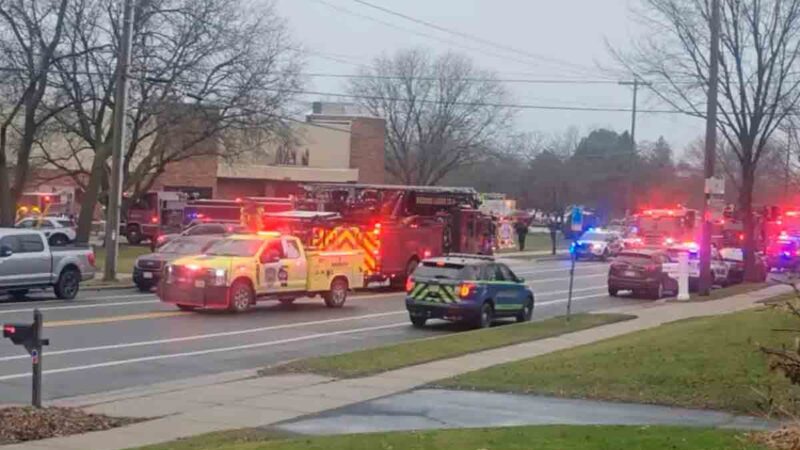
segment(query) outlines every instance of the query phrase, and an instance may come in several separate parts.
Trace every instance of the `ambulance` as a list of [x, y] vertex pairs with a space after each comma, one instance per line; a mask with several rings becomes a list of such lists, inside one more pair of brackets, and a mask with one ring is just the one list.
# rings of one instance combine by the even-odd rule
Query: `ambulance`
[[339, 308], [344, 305], [349, 291], [365, 286], [362, 265], [364, 256], [362, 251], [326, 251], [306, 250], [298, 237], [274, 232], [261, 232], [256, 234], [233, 235], [217, 241], [208, 248], [203, 255], [186, 257], [174, 261], [167, 266], [158, 290], [159, 297], [163, 302], [175, 305], [181, 310], [212, 309], [245, 312], [261, 300], [276, 300], [288, 305], [298, 298], [321, 296], [328, 308]]

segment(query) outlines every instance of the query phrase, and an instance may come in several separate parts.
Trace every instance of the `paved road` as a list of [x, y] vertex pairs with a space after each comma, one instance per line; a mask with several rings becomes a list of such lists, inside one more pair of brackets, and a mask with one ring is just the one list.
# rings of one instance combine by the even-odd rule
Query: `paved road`
[[[84, 292], [76, 301], [67, 303], [42, 297], [22, 303], [0, 300], [0, 322], [30, 322], [33, 307], [38, 307], [45, 316], [45, 334], [52, 343], [44, 352], [44, 398], [54, 399], [242, 369], [257, 368], [296, 358], [341, 352], [410, 339], [458, 332], [460, 327], [443, 322], [434, 322], [424, 330], [413, 329], [408, 322], [401, 292], [365, 292], [352, 297], [341, 310], [326, 309], [320, 299], [307, 299], [290, 306], [267, 303], [244, 315], [216, 313], [187, 313], [159, 303], [155, 296], [128, 291]], [[565, 312], [569, 261], [528, 262], [512, 261], [514, 270], [532, 286], [536, 295], [535, 321]], [[581, 262], [576, 273], [573, 311], [591, 311], [642, 301], [607, 297], [605, 282], [608, 264]], [[28, 401], [30, 393], [30, 360], [23, 350], [4, 339], [0, 344], [0, 403]]]

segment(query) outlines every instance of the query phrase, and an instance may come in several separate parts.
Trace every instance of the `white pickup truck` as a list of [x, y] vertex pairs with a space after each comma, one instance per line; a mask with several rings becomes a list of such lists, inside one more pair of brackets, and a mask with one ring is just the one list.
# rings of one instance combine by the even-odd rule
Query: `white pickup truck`
[[45, 235], [40, 231], [11, 228], [0, 228], [0, 292], [9, 294], [16, 299], [23, 299], [30, 290], [53, 289], [58, 299], [71, 300], [75, 298], [79, 290], [80, 283], [93, 278], [95, 274], [95, 256], [92, 248], [69, 246], [51, 247]]

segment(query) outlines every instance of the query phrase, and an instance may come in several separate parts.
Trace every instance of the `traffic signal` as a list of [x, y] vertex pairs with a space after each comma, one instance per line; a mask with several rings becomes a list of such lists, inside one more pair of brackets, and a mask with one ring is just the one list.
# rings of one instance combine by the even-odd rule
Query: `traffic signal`
[[35, 336], [34, 327], [32, 324], [3, 324], [3, 337], [8, 338], [16, 345], [24, 345], [28, 346], [28, 344], [33, 342]]

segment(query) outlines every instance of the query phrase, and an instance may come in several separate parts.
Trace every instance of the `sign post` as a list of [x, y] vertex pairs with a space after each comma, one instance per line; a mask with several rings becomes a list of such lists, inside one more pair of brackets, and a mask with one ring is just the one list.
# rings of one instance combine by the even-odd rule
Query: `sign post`
[[23, 345], [31, 356], [32, 366], [32, 405], [37, 408], [41, 408], [42, 370], [42, 352], [43, 346], [49, 345], [49, 339], [42, 339], [43, 318], [40, 310], [34, 309], [34, 320], [32, 324], [21, 324], [9, 323], [3, 324], [3, 336], [10, 339], [14, 345]]
[[574, 277], [576, 261], [576, 254], [577, 238], [583, 230], [583, 217], [582, 210], [578, 207], [573, 207], [571, 217], [571, 229], [573, 237], [573, 241], [570, 250], [570, 257], [571, 261], [567, 304], [566, 321], [569, 322], [571, 317], [571, 305], [573, 294]]
[[686, 301], [690, 300], [689, 287], [689, 256], [688, 252], [680, 252], [678, 260], [678, 291], [677, 300], [682, 301]]

